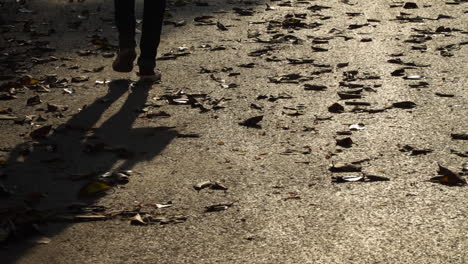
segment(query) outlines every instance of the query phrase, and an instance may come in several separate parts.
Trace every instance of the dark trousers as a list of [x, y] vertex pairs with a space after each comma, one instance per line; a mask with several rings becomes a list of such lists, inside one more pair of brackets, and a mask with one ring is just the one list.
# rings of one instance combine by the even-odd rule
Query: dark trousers
[[[141, 53], [137, 63], [141, 67], [155, 67], [156, 61], [157, 50], [160, 42], [160, 38], [163, 20], [163, 16], [166, 4], [166, 0], [144, 0], [143, 22], [141, 39], [140, 44], [140, 49]], [[133, 48], [132, 49], [136, 47], [135, 34], [136, 25], [135, 10], [135, 0], [114, 0], [115, 8], [115, 19], [117, 28], [119, 32], [119, 49]]]

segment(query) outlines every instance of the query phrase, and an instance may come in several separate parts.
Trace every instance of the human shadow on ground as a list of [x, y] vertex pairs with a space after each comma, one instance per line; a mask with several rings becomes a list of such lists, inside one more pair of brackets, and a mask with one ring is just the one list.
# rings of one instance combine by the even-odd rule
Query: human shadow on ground
[[[0, 200], [0, 236], [13, 232], [11, 224], [19, 219], [26, 225], [26, 236], [31, 231], [35, 234], [33, 219], [27, 217], [35, 212], [48, 209], [63, 208], [82, 200], [78, 199], [79, 190], [90, 180], [85, 175], [97, 175], [110, 171], [129, 170], [135, 167], [138, 163], [151, 160], [157, 155], [177, 136], [177, 132], [165, 127], [132, 128], [138, 114], [136, 110], [146, 103], [150, 86], [135, 86], [121, 108], [110, 118], [96, 126], [106, 111], [130, 90], [130, 82], [126, 80], [117, 80], [110, 83], [108, 93], [96, 100], [70, 119], [66, 124], [54, 128], [50, 135], [42, 139], [19, 144], [11, 152], [5, 172], [9, 176], [3, 181], [6, 189], [15, 192], [12, 197]], [[83, 44], [84, 34], [89, 34], [91, 27], [95, 32], [112, 19], [112, 1], [87, 1], [70, 3], [56, 0], [31, 2], [31, 8], [36, 9], [36, 14], [18, 13], [19, 4], [9, 2], [9, 7], [2, 12], [3, 23], [10, 24], [24, 23], [25, 19], [37, 21], [55, 21], [53, 31], [58, 33], [46, 39], [61, 47], [65, 32], [69, 42]], [[194, 16], [219, 14], [221, 18], [224, 9], [229, 10], [235, 7], [254, 8], [266, 1], [222, 1], [208, 0], [210, 6], [198, 6], [191, 4], [184, 7], [169, 6], [174, 17], [166, 19], [171, 21], [186, 20], [188, 24], [193, 22]], [[21, 233], [17, 242], [0, 245], [0, 258], [3, 263], [14, 263], [31, 249], [35, 244], [24, 243]], [[75, 22], [79, 20], [78, 15], [87, 10], [91, 12], [90, 19], [82, 21], [83, 27], [70, 31], [68, 22]], [[47, 230], [46, 235], [51, 237], [58, 234], [72, 224], [64, 223], [51, 230]], [[164, 34], [168, 36], [180, 29], [169, 23], [165, 27]], [[89, 204], [95, 203], [100, 197], [95, 196], [84, 201]], [[72, 54], [76, 52], [75, 48], [65, 47], [66, 54]], [[17, 225], [18, 231], [24, 227]]]
[[[129, 80], [114, 80], [109, 85], [108, 93], [104, 96], [99, 98], [76, 114], [65, 124], [56, 127], [50, 135], [38, 140], [23, 143], [15, 147], [10, 156], [7, 164], [11, 164], [6, 169], [7, 178], [3, 181], [7, 190], [14, 190], [14, 194], [10, 198], [0, 199], [0, 218], [0, 232], [10, 232], [12, 237], [17, 239], [10, 240], [0, 252], [2, 263], [13, 263], [34, 245], [25, 243], [23, 239], [31, 233], [38, 234], [34, 229], [34, 224], [41, 222], [41, 218], [35, 219], [37, 212], [53, 209], [64, 208], [78, 202], [92, 205], [100, 196], [91, 196], [80, 200], [78, 194], [80, 190], [90, 179], [85, 175], [98, 175], [108, 171], [131, 170], [139, 162], [151, 160], [167, 146], [176, 136], [178, 132], [166, 127], [153, 127], [133, 128], [133, 124], [140, 114], [137, 110], [142, 108], [146, 102], [151, 85], [136, 85], [132, 87]], [[100, 125], [96, 126], [105, 111], [128, 92], [128, 96], [119, 110]], [[64, 224], [54, 230], [47, 230], [47, 236], [52, 236], [59, 233], [70, 224]], [[104, 194], [118, 195], [110, 191]], [[18, 232], [13, 232], [16, 226]]]

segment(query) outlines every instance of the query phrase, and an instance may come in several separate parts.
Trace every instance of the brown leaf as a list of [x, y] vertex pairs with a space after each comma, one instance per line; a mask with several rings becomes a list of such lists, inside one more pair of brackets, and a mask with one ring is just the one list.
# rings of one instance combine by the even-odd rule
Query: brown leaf
[[365, 175], [365, 181], [389, 181], [390, 179], [386, 177], [375, 175]]
[[34, 96], [28, 99], [27, 102], [27, 106], [32, 106], [42, 103], [42, 102], [39, 96], [37, 95], [35, 96]]
[[208, 188], [215, 190], [227, 190], [228, 188], [222, 184], [218, 182], [207, 181], [203, 181], [203, 182], [198, 183], [193, 186], [195, 190], [199, 191], [203, 189]]
[[230, 204], [219, 204], [208, 206], [206, 208], [206, 212], [217, 212], [226, 210], [233, 205], [232, 203]]
[[334, 103], [334, 104], [329, 107], [328, 106], [328, 111], [332, 113], [343, 113], [345, 109], [344, 108], [343, 106], [337, 103]]
[[451, 170], [440, 165], [439, 165], [438, 174], [442, 176], [437, 176], [430, 179], [430, 181], [435, 182], [436, 182], [447, 185], [466, 185], [467, 181], [459, 175]]
[[407, 109], [411, 109], [416, 107], [416, 104], [414, 102], [408, 101], [404, 101], [400, 102], [396, 102], [395, 104], [394, 102], [392, 106], [396, 108]]
[[30, 137], [35, 140], [39, 140], [44, 138], [47, 137], [51, 130], [52, 129], [52, 125], [48, 125], [41, 127], [35, 130], [30, 133]]
[[452, 139], [457, 140], [468, 140], [468, 133], [452, 133], [451, 135]]
[[350, 137], [345, 137], [347, 138], [337, 139], [336, 140], [336, 145], [340, 146], [344, 148], [348, 148], [352, 147], [353, 143], [354, 143]]
[[64, 111], [68, 110], [68, 108], [69, 107], [60, 105], [48, 103], [47, 106], [47, 112], [51, 112]]

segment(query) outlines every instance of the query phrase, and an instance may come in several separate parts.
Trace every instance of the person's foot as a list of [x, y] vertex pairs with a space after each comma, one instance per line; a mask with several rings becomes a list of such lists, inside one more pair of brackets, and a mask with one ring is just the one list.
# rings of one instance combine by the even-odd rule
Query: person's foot
[[139, 79], [140, 82], [144, 82], [157, 83], [161, 81], [161, 75], [162, 75], [159, 69], [153, 70], [145, 70], [145, 69], [140, 67], [140, 72], [138, 73]]
[[116, 59], [115, 60], [112, 65], [114, 71], [119, 72], [131, 72], [133, 69], [134, 60], [136, 59], [136, 53], [134, 49], [121, 49], [118, 54]]

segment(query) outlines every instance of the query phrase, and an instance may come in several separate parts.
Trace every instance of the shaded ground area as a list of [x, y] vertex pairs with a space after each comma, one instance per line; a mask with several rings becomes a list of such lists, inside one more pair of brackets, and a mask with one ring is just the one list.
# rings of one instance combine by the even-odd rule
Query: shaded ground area
[[110, 71], [116, 41], [111, 1], [0, 1], [2, 9], [0, 47], [0, 125], [4, 135], [1, 142], [1, 258], [13, 263], [467, 263], [466, 175], [468, 154], [467, 67], [466, 50], [468, 26], [466, 1], [419, 1], [415, 3], [352, 1], [177, 1], [170, 2], [158, 64], [163, 73], [163, 83], [150, 87], [135, 84], [135, 74], [121, 75]]

